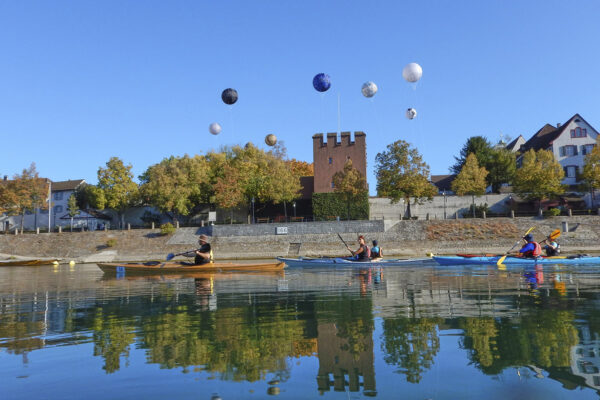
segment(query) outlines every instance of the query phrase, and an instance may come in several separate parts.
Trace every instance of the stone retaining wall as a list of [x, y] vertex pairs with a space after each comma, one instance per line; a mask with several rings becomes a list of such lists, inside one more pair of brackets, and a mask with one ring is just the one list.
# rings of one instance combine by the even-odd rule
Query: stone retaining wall
[[[584, 217], [559, 217], [546, 219], [528, 218], [509, 218], [417, 221], [400, 221], [393, 225], [384, 225], [382, 221], [372, 221], [380, 224], [364, 224], [360, 221], [321, 223], [321, 230], [330, 229], [330, 233], [297, 233], [288, 231], [288, 235], [277, 235], [273, 232], [262, 234], [248, 227], [250, 234], [242, 236], [213, 236], [211, 241], [217, 259], [271, 258], [278, 256], [341, 256], [349, 254], [337, 236], [338, 231], [351, 247], [355, 247], [357, 234], [364, 234], [369, 242], [375, 238], [379, 241], [386, 256], [422, 256], [430, 252], [437, 254], [472, 253], [502, 253], [508, 250], [522, 234], [532, 226], [536, 227], [533, 232], [539, 241], [555, 229], [561, 229], [563, 221], [569, 222], [570, 232], [561, 234], [560, 241], [563, 251], [572, 252], [585, 252], [600, 251], [600, 216]], [[157, 230], [144, 230], [93, 232], [69, 232], [46, 234], [0, 235], [0, 259], [13, 255], [36, 257], [54, 257], [81, 262], [89, 262], [164, 259], [168, 253], [175, 253], [195, 248], [199, 234], [204, 232], [205, 228], [181, 228], [172, 236], [160, 236]], [[109, 239], [113, 239], [113, 247], [108, 247]], [[286, 225], [300, 227], [302, 223]], [[268, 228], [276, 228], [276, 224], [269, 224]], [[267, 229], [260, 225], [258, 229]]]

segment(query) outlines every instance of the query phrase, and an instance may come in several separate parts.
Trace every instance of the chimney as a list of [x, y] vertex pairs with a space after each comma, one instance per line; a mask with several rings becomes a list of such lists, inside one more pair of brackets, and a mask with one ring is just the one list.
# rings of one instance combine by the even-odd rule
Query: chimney
[[556, 126], [558, 128], [562, 127], [561, 126], [561, 123], [557, 123]]

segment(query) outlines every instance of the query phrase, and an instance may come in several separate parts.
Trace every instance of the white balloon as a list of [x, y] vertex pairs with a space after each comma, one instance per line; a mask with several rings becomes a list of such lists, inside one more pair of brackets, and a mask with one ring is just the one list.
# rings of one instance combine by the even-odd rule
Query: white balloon
[[364, 96], [368, 98], [369, 98], [373, 97], [376, 93], [378, 89], [376, 84], [372, 81], [368, 81], [362, 85], [361, 91]]
[[221, 126], [217, 123], [211, 123], [209, 126], [209, 132], [214, 135], [218, 135], [222, 130]]
[[406, 117], [411, 120], [417, 117], [417, 111], [413, 108], [408, 108], [406, 112]]
[[423, 71], [420, 65], [416, 63], [408, 63], [404, 68], [402, 72], [402, 75], [405, 80], [409, 82], [416, 82], [421, 79]]

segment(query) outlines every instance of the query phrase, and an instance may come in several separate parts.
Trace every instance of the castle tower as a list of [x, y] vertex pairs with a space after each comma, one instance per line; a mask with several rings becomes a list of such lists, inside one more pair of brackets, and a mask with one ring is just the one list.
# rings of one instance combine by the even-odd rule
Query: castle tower
[[351, 159], [354, 167], [366, 178], [366, 134], [360, 131], [354, 132], [354, 141], [351, 141], [351, 132], [341, 132], [341, 142], [337, 142], [337, 133], [327, 133], [327, 142], [323, 141], [323, 134], [320, 133], [313, 136], [314, 189], [314, 193], [334, 192], [332, 178], [335, 173], [343, 170], [346, 160]]

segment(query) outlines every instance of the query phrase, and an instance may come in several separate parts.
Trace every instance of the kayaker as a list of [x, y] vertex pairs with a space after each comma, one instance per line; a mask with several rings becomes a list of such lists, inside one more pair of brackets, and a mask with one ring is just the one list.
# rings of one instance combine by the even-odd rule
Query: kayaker
[[373, 240], [372, 242], [371, 253], [371, 259], [379, 259], [383, 258], [383, 253], [381, 248], [378, 244], [378, 242], [377, 240]]
[[184, 256], [190, 257], [194, 257], [194, 264], [189, 265], [200, 265], [208, 263], [213, 261], [211, 246], [208, 241], [208, 237], [204, 234], [200, 234], [198, 242], [200, 247], [193, 252], [190, 252], [189, 255], [187, 254]]
[[527, 234], [523, 239], [527, 242], [519, 251], [521, 257], [527, 258], [536, 258], [542, 255], [541, 247], [539, 243], [535, 242], [534, 238], [532, 234]]
[[348, 250], [353, 254], [355, 262], [356, 261], [368, 261], [370, 256], [370, 252], [368, 247], [365, 243], [364, 235], [360, 235], [358, 238], [359, 247], [356, 251], [352, 251], [348, 246]]
[[544, 246], [544, 250], [545, 250], [547, 256], [555, 256], [559, 255], [560, 251], [560, 246], [556, 241], [552, 240], [548, 242], [546, 246]]

